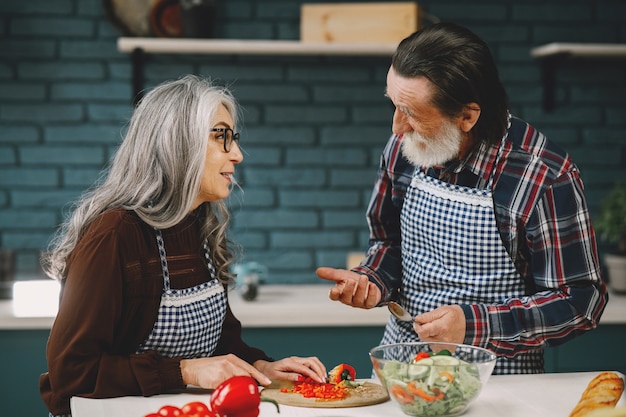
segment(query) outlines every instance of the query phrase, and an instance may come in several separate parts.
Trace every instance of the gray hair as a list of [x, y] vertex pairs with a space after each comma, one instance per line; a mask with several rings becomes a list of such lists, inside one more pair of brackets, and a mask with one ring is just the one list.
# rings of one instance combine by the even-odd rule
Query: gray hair
[[[177, 80], [163, 83], [145, 95], [134, 111], [125, 136], [108, 169], [103, 172], [100, 180], [76, 201], [72, 213], [61, 226], [52, 240], [43, 262], [44, 271], [53, 278], [62, 279], [66, 277], [66, 260], [91, 222], [108, 209], [118, 208], [134, 211], [144, 222], [157, 229], [165, 229], [176, 225], [189, 214], [200, 187], [205, 161], [208, 138], [217, 109], [222, 105], [228, 110], [236, 126], [240, 110], [235, 99], [228, 90], [198, 76], [189, 75]], [[226, 283], [233, 276], [228, 270], [233, 258], [228, 247], [229, 243], [226, 236], [230, 215], [224, 201], [203, 203], [206, 221], [202, 227], [202, 237], [208, 239], [212, 258], [219, 279]]]
[[508, 124], [508, 100], [506, 91], [500, 80], [497, 67], [487, 43], [465, 27], [449, 22], [441, 22], [423, 28], [401, 41], [392, 58], [392, 65], [397, 74], [405, 78], [426, 77], [436, 88], [431, 102], [443, 113], [451, 117], [458, 116], [466, 105], [473, 102], [477, 103], [481, 109], [480, 117], [471, 131], [477, 140], [497, 143], [505, 132]]

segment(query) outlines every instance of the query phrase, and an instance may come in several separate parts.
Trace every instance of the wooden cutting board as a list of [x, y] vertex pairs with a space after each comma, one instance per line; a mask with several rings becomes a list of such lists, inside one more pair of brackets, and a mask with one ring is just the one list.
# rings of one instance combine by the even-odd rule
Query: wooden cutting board
[[306, 398], [300, 394], [286, 392], [288, 393], [281, 392], [282, 388], [292, 389], [293, 383], [274, 383], [261, 391], [261, 397], [275, 400], [277, 403], [290, 406], [317, 408], [340, 408], [364, 406], [377, 404], [389, 400], [387, 393], [381, 385], [370, 382], [365, 382], [360, 387], [348, 388], [348, 396], [340, 400], [326, 400], [311, 398]]

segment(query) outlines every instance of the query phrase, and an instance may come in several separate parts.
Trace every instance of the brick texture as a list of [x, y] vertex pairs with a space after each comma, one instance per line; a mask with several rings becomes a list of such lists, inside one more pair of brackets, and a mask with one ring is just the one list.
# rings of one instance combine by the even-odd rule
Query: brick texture
[[[242, 261], [259, 261], [270, 268], [269, 283], [318, 282], [313, 272], [318, 265], [343, 267], [348, 251], [364, 251], [368, 241], [365, 214], [380, 152], [390, 133], [392, 110], [384, 95], [388, 57], [254, 56], [224, 54], [207, 56], [153, 55], [148, 58], [144, 71], [146, 88], [187, 73], [202, 74], [231, 87], [245, 109], [241, 137], [246, 159], [237, 172], [243, 191], [236, 190], [228, 203], [234, 213], [232, 238], [242, 246]], [[101, 0], [0, 1], [0, 246], [13, 248], [18, 256], [18, 273], [38, 270], [36, 258], [67, 211], [69, 203], [93, 183], [117, 147], [131, 112], [131, 68], [129, 56], [116, 50], [118, 31], [105, 16]], [[580, 61], [558, 68], [555, 111], [547, 113], [541, 108], [542, 90], [540, 65], [529, 56], [529, 48], [549, 42], [626, 42], [626, 5], [612, 0], [554, 0], [522, 2], [511, 0], [487, 0], [474, 4], [458, 0], [422, 0], [420, 6], [435, 17], [468, 25], [489, 43], [510, 96], [511, 112], [529, 121], [570, 152], [580, 166], [593, 214], [598, 213], [599, 203], [616, 181], [626, 182], [626, 82], [626, 59]], [[219, 2], [217, 36], [223, 38], [256, 39], [298, 39], [300, 0], [231, 0]]]

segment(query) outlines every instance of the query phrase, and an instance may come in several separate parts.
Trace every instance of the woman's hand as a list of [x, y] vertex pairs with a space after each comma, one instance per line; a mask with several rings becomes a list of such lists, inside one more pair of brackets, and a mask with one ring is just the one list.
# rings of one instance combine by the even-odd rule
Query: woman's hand
[[320, 360], [316, 357], [310, 357], [304, 358], [292, 356], [278, 361], [272, 362], [261, 360], [255, 361], [254, 366], [273, 380], [282, 380], [297, 381], [303, 377], [309, 377], [319, 382], [326, 382], [326, 377], [327, 373], [326, 369]]
[[330, 289], [329, 298], [334, 301], [339, 301], [350, 306], [368, 309], [374, 307], [380, 302], [382, 295], [380, 289], [364, 275], [348, 270], [325, 267], [321, 267], [316, 270], [317, 275], [323, 279], [335, 282], [335, 286]]
[[268, 377], [256, 368], [233, 354], [206, 358], [190, 359], [181, 360], [180, 365], [183, 381], [186, 384], [198, 386], [202, 388], [216, 388], [220, 383], [233, 376], [241, 375], [250, 376], [263, 385], [268, 385], [272, 382]]

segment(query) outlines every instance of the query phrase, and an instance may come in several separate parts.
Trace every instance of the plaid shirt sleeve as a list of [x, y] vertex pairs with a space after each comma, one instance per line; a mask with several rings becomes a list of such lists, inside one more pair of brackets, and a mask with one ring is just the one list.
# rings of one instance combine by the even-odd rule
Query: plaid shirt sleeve
[[367, 211], [367, 219], [370, 231], [370, 246], [365, 258], [361, 265], [352, 270], [365, 275], [381, 289], [382, 295], [381, 304], [394, 298], [400, 287], [402, 274], [401, 251], [400, 213], [406, 190], [410, 183], [414, 168], [401, 155], [400, 149], [401, 141], [397, 136], [391, 136], [381, 156], [378, 174], [374, 189]]
[[[528, 296], [508, 299], [497, 305], [462, 305], [467, 319], [466, 343], [487, 347], [502, 355], [511, 356], [518, 352], [559, 345], [588, 330], [596, 327], [607, 302], [606, 286], [601, 278], [595, 237], [579, 173], [569, 156], [553, 146], [547, 147], [544, 135], [517, 119], [509, 133], [512, 141], [519, 143], [519, 148], [509, 147], [494, 192], [497, 217], [504, 242], [528, 288]], [[528, 163], [519, 165], [520, 155], [528, 156]], [[533, 155], [528, 155], [530, 149]]]

